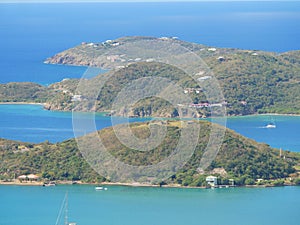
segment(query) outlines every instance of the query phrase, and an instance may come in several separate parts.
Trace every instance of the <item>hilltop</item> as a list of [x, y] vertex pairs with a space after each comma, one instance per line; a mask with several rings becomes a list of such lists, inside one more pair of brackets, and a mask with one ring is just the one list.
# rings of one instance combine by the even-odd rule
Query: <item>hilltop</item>
[[[200, 121], [201, 130], [194, 153], [187, 163], [175, 174], [168, 179], [163, 181], [165, 184], [187, 186], [205, 186], [205, 177], [211, 174], [217, 176], [222, 184], [228, 184], [230, 179], [234, 179], [236, 185], [255, 184], [259, 178], [262, 184], [280, 184], [292, 182], [299, 182], [299, 176], [300, 154], [286, 151], [280, 151], [265, 144], [260, 144], [256, 142], [227, 129], [221, 149], [209, 167], [203, 171], [199, 171], [198, 167], [208, 140], [211, 127], [211, 123]], [[96, 182], [109, 181], [97, 174], [84, 159], [79, 151], [75, 140], [71, 139], [60, 143], [52, 144], [48, 142], [37, 144], [19, 142], [0, 139], [0, 180], [8, 180], [13, 178], [14, 174], [18, 175], [25, 174], [37, 174], [44, 180], [57, 180], [91, 182]], [[119, 160], [125, 163], [136, 166], [156, 164], [171, 154], [178, 142], [181, 130], [183, 125], [175, 121], [166, 121], [160, 125], [167, 127], [167, 133], [161, 144], [152, 150], [148, 151], [139, 151], [131, 149], [125, 146], [118, 140], [112, 127], [101, 130], [98, 133], [104, 144], [110, 153]], [[149, 136], [148, 122], [143, 123], [135, 123], [131, 124], [131, 129], [134, 135], [139, 138], [145, 138]], [[145, 177], [141, 177], [140, 182], [147, 184], [157, 184], [162, 181], [152, 179]], [[130, 183], [132, 181], [126, 180], [122, 182]]]

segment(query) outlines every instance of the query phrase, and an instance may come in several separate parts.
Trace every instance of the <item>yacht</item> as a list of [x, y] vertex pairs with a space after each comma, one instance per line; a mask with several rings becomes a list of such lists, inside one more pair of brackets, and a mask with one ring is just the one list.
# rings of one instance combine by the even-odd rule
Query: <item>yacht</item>
[[98, 186], [94, 188], [96, 189], [95, 190], [99, 191], [100, 190], [107, 190], [107, 188], [106, 187]]
[[276, 128], [276, 125], [272, 123], [267, 124], [265, 127], [268, 128]]

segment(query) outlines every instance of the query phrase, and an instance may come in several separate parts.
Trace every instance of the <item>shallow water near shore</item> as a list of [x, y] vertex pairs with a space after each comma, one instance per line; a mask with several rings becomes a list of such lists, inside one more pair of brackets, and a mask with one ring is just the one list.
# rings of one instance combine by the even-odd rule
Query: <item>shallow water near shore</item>
[[18, 224], [33, 225], [43, 224], [47, 225], [55, 224], [65, 193], [68, 192], [68, 214], [70, 222], [75, 222], [79, 225], [88, 224], [99, 224], [122, 225], [126, 224], [137, 225], [164, 225], [168, 224], [177, 225], [187, 224], [192, 225], [241, 225], [272, 225], [297, 225], [300, 219], [298, 207], [300, 203], [300, 187], [254, 188], [194, 189], [162, 188], [109, 186], [107, 191], [95, 191], [95, 185], [62, 185], [54, 187], [0, 186], [0, 225], [14, 225]]

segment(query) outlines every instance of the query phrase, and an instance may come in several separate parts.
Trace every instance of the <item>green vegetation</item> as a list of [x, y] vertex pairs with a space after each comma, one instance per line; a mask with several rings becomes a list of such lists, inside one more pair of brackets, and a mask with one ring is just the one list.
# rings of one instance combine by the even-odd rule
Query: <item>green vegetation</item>
[[[127, 85], [134, 80], [145, 77], [162, 77], [172, 81], [181, 83], [186, 82], [187, 76], [180, 70], [174, 67], [165, 64], [157, 63], [137, 63], [129, 65], [129, 66], [114, 73], [106, 83], [99, 94], [98, 99], [97, 97], [98, 103], [95, 110], [100, 111], [106, 111], [111, 109], [111, 106], [114, 100], [121, 90]], [[148, 97], [150, 98], [143, 99], [138, 102], [129, 109], [132, 116], [148, 116], [169, 117], [173, 117], [178, 116], [174, 107], [170, 103], [165, 100], [161, 98], [153, 97]], [[91, 81], [97, 83], [97, 77]], [[119, 111], [117, 114], [121, 114]], [[185, 83], [185, 87], [187, 86]]]
[[82, 157], [77, 147], [75, 140], [69, 140], [61, 143], [53, 144], [46, 142], [39, 144], [34, 144], [11, 141], [0, 139], [0, 180], [8, 180], [13, 178], [15, 173], [17, 175], [34, 173], [46, 180], [71, 180], [75, 181], [80, 180], [86, 182], [94, 182], [104, 180], [97, 173], [92, 170], [88, 164]]
[[[229, 115], [246, 115], [258, 113], [269, 113], [300, 114], [300, 90], [299, 86], [300, 78], [300, 70], [298, 64], [290, 64], [279, 56], [253, 56], [248, 53], [241, 53], [228, 56], [225, 62], [218, 62], [215, 57], [206, 59], [219, 81], [222, 88], [227, 106], [227, 111]], [[101, 91], [98, 98], [97, 111], [107, 111], [111, 109], [111, 105], [116, 96], [125, 85], [138, 78], [149, 76], [158, 76], [167, 78], [179, 83], [185, 89], [189, 88], [202, 89], [196, 85], [180, 70], [164, 64], [152, 63], [136, 63], [116, 72], [107, 82]], [[161, 99], [149, 98], [140, 101], [130, 109], [132, 116], [152, 116], [173, 117], [178, 115], [173, 113], [175, 109], [169, 103]], [[55, 98], [57, 102], [51, 101], [52, 109], [59, 109], [61, 105], [67, 104], [63, 109], [69, 110], [75, 105], [70, 100], [70, 96], [63, 94], [69, 99], [61, 98]], [[189, 94], [193, 102], [190, 103], [205, 103], [207, 100], [203, 92], [197, 93], [193, 92]], [[197, 117], [205, 116], [209, 116], [210, 112], [209, 108], [198, 109], [198, 113]], [[82, 110], [90, 110], [95, 106], [90, 103], [90, 107], [86, 106]], [[95, 78], [90, 83], [96, 83], [99, 78]], [[84, 93], [85, 97], [89, 98], [89, 93]]]
[[[300, 68], [298, 63], [290, 63], [297, 59], [294, 55], [276, 55], [274, 54], [261, 52], [256, 55], [245, 52], [224, 57], [226, 61], [218, 62], [213, 58], [207, 59], [208, 64], [214, 72], [222, 87], [224, 95], [228, 103], [228, 113], [231, 115], [243, 115], [257, 113], [275, 113], [300, 114], [300, 90], [299, 86], [300, 80]], [[243, 100], [246, 104], [240, 104]]]
[[[234, 49], [218, 49], [210, 50], [207, 46], [175, 40], [171, 40], [191, 49], [203, 59], [219, 81], [227, 104], [227, 111], [229, 115], [245, 115], [259, 113], [277, 113], [300, 114], [300, 51], [296, 51], [279, 54], [257, 51], [249, 51]], [[278, 186], [290, 183], [300, 185], [300, 153], [283, 152], [284, 157], [280, 155], [279, 150], [271, 148], [265, 144], [260, 144], [239, 135], [227, 129], [223, 144], [217, 156], [206, 170], [202, 171], [198, 168], [209, 138], [211, 124], [207, 122], [200, 122], [201, 132], [194, 153], [185, 166], [167, 180], [153, 180], [144, 176], [141, 181], [160, 185], [169, 184], [178, 184], [184, 186], [206, 186], [206, 176], [211, 175], [217, 176], [219, 184], [228, 185], [233, 183], [237, 185], [267, 185]], [[79, 79], [67, 79], [47, 87], [29, 82], [0, 84], [0, 102], [28, 102], [45, 103], [45, 108], [51, 110], [69, 110], [76, 109], [82, 111], [110, 111], [114, 100], [123, 88], [129, 83], [144, 77], [162, 77], [179, 84], [191, 99], [190, 103], [185, 103], [184, 108], [189, 107], [193, 104], [203, 104], [208, 102], [201, 86], [192, 81], [182, 70], [166, 64], [151, 62], [135, 62], [117, 71], [99, 75], [91, 79], [80, 81], [85, 83], [88, 88], [84, 90], [76, 91]], [[107, 180], [96, 173], [84, 159], [81, 154], [74, 139], [54, 144], [47, 142], [37, 144], [25, 143], [0, 139], [0, 180], [10, 180], [16, 175], [35, 173], [45, 180], [68, 180], [88, 182], [99, 182]], [[166, 121], [160, 125], [167, 126], [167, 134], [162, 143], [155, 149], [148, 151], [137, 151], [124, 146], [117, 138], [112, 128], [104, 129], [98, 132], [108, 150], [122, 162], [135, 166], [156, 164], [172, 154], [180, 137], [182, 126], [177, 122]], [[155, 40], [147, 37], [125, 37], [115, 41], [98, 44], [90, 44], [86, 43], [58, 54], [46, 61], [50, 63], [54, 63], [105, 67], [109, 67], [110, 63], [99, 60], [107, 50], [114, 48], [114, 43], [122, 43], [134, 41], [138, 39]], [[119, 109], [111, 113], [121, 115], [125, 112], [132, 116], [140, 116], [177, 117], [179, 113], [177, 109], [165, 100], [157, 97], [147, 97], [124, 109]], [[135, 123], [130, 125], [133, 133], [140, 138], [145, 138], [149, 136], [148, 123]], [[94, 89], [98, 87], [103, 76], [110, 76], [98, 96], [95, 102], [93, 102]], [[210, 116], [209, 107], [198, 108], [193, 117], [199, 117]]]
[[1, 84], [0, 85], [0, 101], [3, 102], [30, 102], [41, 103], [46, 102], [47, 99], [53, 94], [51, 90], [48, 89], [48, 88], [41, 85], [29, 82], [11, 82], [13, 83]]
[[[211, 174], [218, 177], [219, 184], [229, 185], [233, 181], [229, 180], [233, 178], [236, 185], [251, 185], [255, 184], [272, 185], [283, 185], [286, 178], [292, 177], [293, 183], [299, 184], [299, 175], [296, 170], [300, 164], [300, 154], [284, 151], [282, 155], [286, 156], [281, 158], [279, 150], [271, 148], [265, 144], [261, 144], [241, 136], [230, 130], [227, 130], [223, 144], [217, 156], [208, 168], [204, 171], [199, 171], [198, 168], [200, 161], [208, 141], [211, 123], [206, 122], [200, 122], [201, 130], [194, 154], [182, 169], [168, 179], [163, 181], [151, 180], [146, 177], [140, 179], [144, 182], [152, 183], [177, 184], [184, 186], [206, 186], [205, 177]], [[18, 175], [31, 173], [38, 174], [44, 179], [53, 180], [80, 180], [86, 182], [95, 182], [104, 181], [105, 179], [96, 173], [83, 158], [77, 147], [75, 139], [68, 140], [61, 143], [52, 144], [47, 142], [36, 144], [24, 143], [0, 139], [0, 179], [12, 179], [15, 173]], [[117, 138], [112, 128], [107, 128], [100, 131], [98, 133], [107, 149], [117, 158], [126, 163], [133, 165], [149, 165], [158, 163], [170, 155], [175, 148], [180, 137], [181, 127], [178, 122], [166, 121], [162, 126], [167, 126], [167, 133], [162, 143], [155, 149], [148, 151], [139, 151], [131, 149], [123, 145]], [[145, 138], [149, 136], [148, 123], [132, 123], [131, 127], [133, 134], [140, 138]]]
[[300, 178], [296, 178], [294, 181], [294, 182], [296, 185], [300, 185]]
[[[300, 90], [299, 86], [300, 80], [300, 51], [293, 51], [281, 54], [259, 51], [251, 51], [235, 49], [216, 48], [215, 51], [210, 51], [208, 46], [176, 40], [172, 41], [192, 50], [200, 56], [207, 64], [219, 81], [227, 103], [228, 115], [246, 115], [258, 113], [271, 113], [300, 114]], [[115, 94], [115, 91], [121, 90], [123, 82], [130, 81], [142, 76], [160, 76], [170, 78], [174, 81], [182, 71], [174, 68], [163, 65], [161, 70], [156, 64], [148, 65], [142, 63], [120, 71], [107, 86], [100, 96], [98, 110], [108, 109]], [[67, 50], [47, 60], [48, 63], [57, 63], [81, 65], [90, 65], [102, 67], [107, 67], [108, 65], [96, 59], [114, 46], [114, 45], [97, 43], [92, 46], [86, 43]], [[148, 109], [155, 105], [157, 106], [158, 102], [149, 105], [149, 100], [144, 102], [140, 102], [137, 107], [133, 109], [133, 114], [138, 116], [149, 115]], [[156, 40], [148, 37], [123, 37], [112, 42], [115, 43], [125, 43], [135, 41], [140, 39], [151, 40]], [[192, 98], [195, 104], [208, 101], [201, 91], [198, 95], [192, 94]], [[184, 88], [200, 88], [192, 86], [193, 82], [182, 82]], [[209, 116], [209, 109], [199, 110], [199, 115]], [[161, 109], [150, 110], [156, 116], [160, 114]], [[166, 107], [166, 103], [161, 102], [161, 107]]]
[[[220, 84], [227, 106], [227, 115], [246, 115], [260, 113], [300, 114], [300, 51], [295, 51], [279, 54], [268, 52], [221, 48], [210, 48], [206, 46], [173, 39], [168, 40], [192, 50], [202, 58], [218, 80]], [[113, 73], [101, 74], [92, 79], [84, 81], [89, 88], [78, 93], [75, 91], [80, 80], [72, 79], [56, 83], [46, 87], [30, 83], [13, 83], [0, 85], [0, 102], [15, 102], [19, 101], [32, 102], [44, 102], [47, 109], [54, 110], [71, 110], [75, 108], [82, 111], [110, 111], [114, 99], [126, 84], [143, 77], [161, 77], [169, 79], [179, 84], [186, 90], [198, 90], [187, 93], [192, 99], [190, 103], [207, 103], [208, 101], [201, 87], [190, 80], [184, 72], [172, 66], [164, 64], [151, 62], [135, 62], [125, 56], [112, 56], [116, 61], [125, 60], [131, 64]], [[48, 63], [68, 64], [90, 66], [95, 66], [103, 68], [109, 68], [113, 62], [107, 60], [107, 52], [115, 47], [116, 42], [120, 45], [142, 39], [154, 41], [158, 39], [147, 37], [125, 37], [110, 42], [100, 43], [85, 43], [57, 54], [46, 61]], [[178, 111], [168, 102], [162, 99], [150, 97], [128, 107], [127, 112], [132, 116], [147, 116], [174, 117], [178, 116]], [[99, 94], [97, 101], [93, 101], [93, 90], [100, 85], [100, 77], [111, 76], [107, 81]], [[202, 107], [192, 116], [197, 117], [210, 116], [210, 107]], [[75, 94], [81, 94], [82, 98], [80, 104], [72, 99]], [[122, 115], [122, 110], [118, 110], [115, 114]], [[203, 76], [208, 75], [203, 71]]]

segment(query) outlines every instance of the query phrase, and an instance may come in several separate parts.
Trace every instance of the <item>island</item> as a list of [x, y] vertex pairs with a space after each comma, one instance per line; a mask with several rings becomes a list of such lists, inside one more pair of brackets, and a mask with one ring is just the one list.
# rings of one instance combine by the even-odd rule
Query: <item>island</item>
[[[267, 186], [290, 185], [300, 184], [300, 154], [294, 152], [284, 151], [272, 148], [266, 144], [261, 144], [240, 135], [231, 130], [227, 129], [225, 135], [223, 143], [216, 157], [208, 167], [204, 170], [199, 170], [200, 161], [203, 156], [209, 137], [211, 128], [211, 123], [203, 121], [195, 121], [192, 123], [199, 123], [201, 127], [201, 131], [193, 154], [185, 165], [175, 173], [167, 179], [161, 180], [150, 177], [140, 177], [137, 183], [130, 180], [123, 180], [120, 184], [160, 186], [165, 185], [179, 187], [205, 187], [210, 186], [207, 178], [215, 177], [217, 185], [222, 185], [243, 186], [248, 185]], [[101, 183], [112, 184], [108, 177], [104, 178], [92, 169], [80, 152], [75, 139], [68, 140], [54, 144], [47, 142], [36, 144], [0, 139], [0, 180], [9, 182], [19, 177], [21, 183], [28, 184], [35, 184], [25, 175], [33, 174], [37, 177], [39, 181], [48, 183], [52, 181], [68, 183]], [[167, 127], [167, 132], [161, 144], [155, 148], [149, 151], [138, 151], [125, 146], [119, 141], [112, 127], [98, 131], [99, 136], [108, 150], [116, 159], [128, 164], [138, 166], [156, 164], [172, 154], [177, 144], [183, 124], [180, 121], [168, 120], [159, 125]], [[148, 127], [150, 122], [131, 123], [132, 132], [139, 138], [144, 138], [149, 135], [149, 131]]]
[[[122, 115], [121, 111], [111, 112], [111, 105], [113, 100], [126, 83], [133, 81], [141, 77], [163, 77], [179, 83], [184, 93], [190, 97], [191, 101], [183, 106], [197, 109], [194, 118], [209, 117], [211, 108], [220, 105], [226, 107], [228, 116], [257, 114], [262, 113], [295, 114], [300, 114], [300, 51], [294, 51], [283, 53], [276, 53], [253, 50], [245, 50], [229, 48], [219, 48], [182, 41], [176, 38], [164, 38], [166, 41], [181, 45], [197, 54], [207, 65], [219, 82], [224, 98], [216, 102], [209, 102], [202, 88], [186, 76], [186, 80], [183, 71], [170, 65], [151, 61], [143, 62], [139, 59], [128, 59], [123, 55], [106, 56], [107, 51], [137, 40], [159, 40], [163, 38], [141, 37], [124, 37], [114, 40], [110, 40], [100, 43], [83, 43], [47, 59], [45, 63], [98, 67], [106, 69], [110, 67], [110, 62], [121, 61], [129, 62], [127, 66], [113, 73], [109, 71], [87, 80], [87, 85], [95, 86], [99, 85], [100, 77], [111, 76], [102, 89], [96, 100], [91, 101], [91, 93], [79, 93], [77, 89], [80, 79], [65, 79], [60, 82], [52, 84], [47, 87], [32, 83], [12, 83], [0, 85], [0, 102], [31, 102], [44, 103], [45, 109], [54, 110], [70, 111], [75, 108], [80, 111], [108, 112], [117, 115]], [[178, 109], [163, 99], [151, 97], [142, 100], [131, 106], [128, 115], [136, 117], [154, 116], [159, 117], [179, 117]], [[206, 75], [206, 71], [201, 71], [203, 80], [208, 80], [212, 77]], [[98, 60], [104, 57], [106, 60]], [[79, 107], [77, 102], [81, 102]]]

